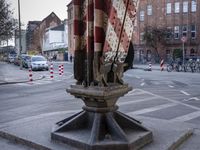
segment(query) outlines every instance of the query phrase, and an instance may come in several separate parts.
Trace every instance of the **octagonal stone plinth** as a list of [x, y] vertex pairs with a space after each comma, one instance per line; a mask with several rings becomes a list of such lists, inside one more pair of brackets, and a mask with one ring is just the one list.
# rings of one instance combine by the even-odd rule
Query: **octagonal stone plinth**
[[132, 89], [126, 85], [111, 85], [108, 87], [86, 87], [79, 85], [72, 85], [67, 91], [76, 97], [82, 99], [85, 104], [82, 111], [70, 117], [58, 122], [54, 128], [51, 134], [51, 138], [54, 140], [61, 141], [81, 149], [92, 150], [114, 149], [117, 150], [136, 150], [151, 142], [153, 139], [152, 132], [142, 126], [140, 122], [116, 110], [119, 108], [116, 105], [118, 98], [122, 96]]

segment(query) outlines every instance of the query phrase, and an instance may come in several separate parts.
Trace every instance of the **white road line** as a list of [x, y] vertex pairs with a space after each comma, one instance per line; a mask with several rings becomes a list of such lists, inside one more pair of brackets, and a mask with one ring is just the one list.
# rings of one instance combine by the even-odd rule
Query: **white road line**
[[143, 86], [145, 85], [145, 84], [144, 82], [139, 85]]
[[125, 76], [129, 77], [133, 77], [133, 75], [131, 74], [125, 74]]
[[138, 79], [140, 79], [142, 78], [138, 76], [134, 76]]
[[198, 107], [187, 104], [184, 103], [179, 101], [168, 98], [158, 95], [152, 93], [141, 89], [137, 89], [137, 90], [144, 91], [144, 92], [153, 96], [156, 96], [162, 99], [164, 99], [177, 104], [184, 105], [185, 106], [193, 109], [198, 110], [200, 111], [200, 108]]
[[180, 92], [188, 96], [190, 95], [190, 94], [182, 90]]
[[188, 99], [184, 99], [183, 101], [190, 101], [194, 100], [195, 101], [199, 101], [200, 99], [197, 97], [192, 97]]
[[148, 97], [146, 98], [134, 100], [134, 99], [131, 101], [121, 102], [117, 103], [119, 104], [119, 106], [131, 104], [140, 102], [153, 100], [157, 98], [158, 97]]
[[134, 89], [130, 91], [124, 96], [128, 96], [137, 95], [144, 94], [144, 92], [137, 89]]
[[174, 103], [167, 103], [169, 104], [165, 104], [153, 107], [147, 108], [141, 110], [130, 112], [129, 111], [128, 115], [138, 115], [147, 113], [159, 110], [171, 107], [178, 105]]
[[198, 117], [200, 117], [200, 111], [196, 111], [196, 112], [191, 113], [178, 117], [172, 119], [169, 121], [174, 121], [183, 122], [188, 121], [194, 119]]
[[171, 85], [167, 85], [171, 88], [173, 88], [175, 87]]

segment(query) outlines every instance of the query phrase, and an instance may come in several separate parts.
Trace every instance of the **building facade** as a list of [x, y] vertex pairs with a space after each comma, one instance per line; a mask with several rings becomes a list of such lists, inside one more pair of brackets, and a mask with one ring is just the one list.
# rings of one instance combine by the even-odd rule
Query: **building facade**
[[69, 56], [74, 57], [74, 41], [73, 43], [74, 39], [73, 34], [74, 34], [73, 31], [73, 5], [71, 1], [67, 6], [68, 18], [68, 48]]
[[135, 61], [138, 62], [155, 61], [154, 48], [147, 46], [144, 40], [145, 27], [150, 27], [170, 29], [171, 33], [171, 36], [166, 36], [166, 40], [164, 45], [158, 47], [158, 51], [160, 58], [164, 58], [167, 61], [170, 57], [175, 59], [178, 55], [181, 57], [185, 56], [186, 59], [191, 58], [196, 58], [200, 56], [200, 20], [197, 18], [200, 18], [200, 0], [140, 0], [140, 2], [137, 14], [137, 19], [134, 36], [133, 40], [135, 49]]
[[67, 22], [65, 19], [64, 23], [55, 27], [49, 28], [46, 31], [43, 38], [43, 46], [42, 50], [44, 55], [48, 58], [50, 59], [54, 57], [55, 57], [59, 60], [64, 60], [64, 58], [60, 58], [56, 57], [59, 56], [63, 57], [63, 54], [67, 53], [68, 44], [68, 40], [67, 31], [68, 31], [67, 26]]
[[42, 53], [43, 42], [43, 38], [46, 31], [46, 29], [51, 28], [57, 26], [61, 24], [61, 20], [58, 17], [53, 11], [52, 13], [42, 20], [40, 24], [34, 29], [33, 33], [32, 48], [33, 51], [37, 51], [38, 53]]
[[21, 51], [20, 53], [20, 48], [19, 39], [20, 41], [19, 36], [19, 30], [15, 30], [15, 46], [17, 51], [16, 52], [19, 56], [19, 54], [23, 54], [27, 53], [26, 48], [26, 30], [21, 30]]
[[34, 31], [36, 28], [41, 22], [42, 21], [29, 21], [27, 25], [26, 32], [26, 39], [27, 51], [30, 51], [34, 49], [33, 46], [34, 48], [33, 41], [33, 35]]

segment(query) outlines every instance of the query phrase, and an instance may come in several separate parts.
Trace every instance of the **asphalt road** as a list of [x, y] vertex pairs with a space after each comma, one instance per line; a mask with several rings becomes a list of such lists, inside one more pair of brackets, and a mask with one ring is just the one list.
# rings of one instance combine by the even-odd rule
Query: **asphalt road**
[[[192, 124], [199, 133], [200, 129], [200, 78], [200, 73], [165, 72], [167, 71], [161, 72], [157, 70], [150, 71], [146, 71], [139, 69], [134, 69], [124, 73], [124, 81], [134, 88], [132, 90], [118, 101], [119, 108], [122, 112], [135, 115], [135, 117], [140, 116], [164, 120], [172, 121], [186, 122]], [[0, 127], [7, 123], [13, 122], [30, 117], [34, 117], [54, 113], [65, 111], [70, 111], [75, 112], [81, 110], [83, 103], [79, 100], [68, 94], [65, 89], [75, 82], [72, 73], [72, 64], [65, 64], [65, 75], [63, 78], [56, 75], [53, 81], [46, 78], [30, 83], [3, 85], [0, 86]], [[41, 72], [44, 74], [48, 75], [48, 72]], [[35, 72], [39, 74], [40, 72]]]

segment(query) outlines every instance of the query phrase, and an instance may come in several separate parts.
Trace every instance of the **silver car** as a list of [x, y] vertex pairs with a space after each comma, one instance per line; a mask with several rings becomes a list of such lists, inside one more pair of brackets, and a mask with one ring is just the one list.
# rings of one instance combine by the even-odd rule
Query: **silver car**
[[49, 69], [48, 64], [48, 63], [45, 57], [41, 56], [32, 56], [31, 59], [30, 64], [30, 68], [31, 66], [32, 70], [48, 70]]

